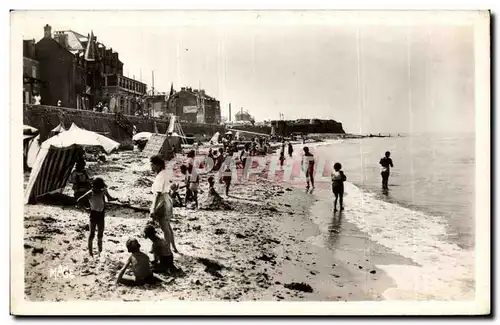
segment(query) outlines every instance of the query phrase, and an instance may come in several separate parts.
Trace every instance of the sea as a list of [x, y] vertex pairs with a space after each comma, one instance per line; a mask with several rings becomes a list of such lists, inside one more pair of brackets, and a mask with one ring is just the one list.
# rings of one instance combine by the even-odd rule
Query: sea
[[[345, 220], [367, 234], [371, 240], [397, 254], [412, 261], [411, 265], [407, 264], [377, 265], [395, 281], [396, 287], [385, 293], [385, 299], [406, 300], [474, 300], [475, 291], [475, 134], [416, 134], [410, 135], [374, 138], [330, 140], [322, 143], [307, 144], [319, 162], [318, 169], [324, 170], [326, 176], [334, 162], [340, 162], [347, 177], [345, 200]], [[388, 191], [382, 190], [379, 162], [386, 151], [390, 151], [394, 166], [391, 170]], [[315, 194], [323, 205], [332, 203], [332, 196], [327, 178], [318, 178]], [[330, 214], [312, 216], [322, 231], [327, 242], [329, 231], [340, 231], [329, 227]]]

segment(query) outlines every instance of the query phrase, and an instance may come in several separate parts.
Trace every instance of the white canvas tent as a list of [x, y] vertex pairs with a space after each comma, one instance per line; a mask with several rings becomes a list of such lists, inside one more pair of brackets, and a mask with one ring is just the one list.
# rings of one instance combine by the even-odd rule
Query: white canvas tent
[[23, 153], [24, 169], [26, 170], [27, 167], [32, 167], [28, 165], [28, 156], [29, 150], [32, 145], [35, 141], [33, 140], [39, 139], [38, 131], [39, 130], [35, 128], [24, 124], [23, 129]]
[[73, 123], [70, 129], [51, 138], [42, 143], [40, 150], [32, 169], [25, 195], [25, 203], [35, 203], [37, 198], [48, 193], [63, 189], [66, 185], [73, 167], [81, 153], [82, 147], [89, 146], [100, 147], [109, 153], [115, 150], [119, 147], [119, 143], [94, 132], [82, 129], [77, 126]]
[[220, 133], [218, 132], [216, 132], [210, 140], [209, 143], [213, 145], [217, 145], [219, 143], [218, 139], [219, 141]]
[[55, 128], [51, 130], [49, 134], [49, 138], [53, 136], [57, 135], [62, 132], [65, 132], [66, 130], [62, 124], [60, 124], [55, 127]]
[[40, 135], [38, 135], [30, 141], [29, 146], [27, 153], [27, 167], [32, 168], [35, 162], [40, 149]]
[[132, 139], [134, 141], [147, 141], [151, 138], [152, 134], [151, 132], [142, 132], [135, 134]]

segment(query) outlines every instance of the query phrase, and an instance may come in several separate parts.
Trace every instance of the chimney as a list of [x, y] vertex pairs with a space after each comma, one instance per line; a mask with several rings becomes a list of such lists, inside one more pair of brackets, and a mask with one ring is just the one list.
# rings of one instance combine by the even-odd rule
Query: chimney
[[229, 103], [229, 122], [231, 122], [231, 103]]
[[50, 25], [46, 24], [44, 27], [44, 38], [52, 38], [51, 27]]
[[185, 87], [181, 87], [181, 91], [185, 91], [187, 89]]

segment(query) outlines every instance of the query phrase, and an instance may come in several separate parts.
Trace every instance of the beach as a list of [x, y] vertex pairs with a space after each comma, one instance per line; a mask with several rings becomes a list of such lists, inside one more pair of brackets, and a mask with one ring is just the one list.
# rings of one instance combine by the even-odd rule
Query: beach
[[[161, 285], [131, 288], [115, 284], [116, 276], [128, 256], [125, 246], [126, 239], [134, 237], [139, 240], [143, 252], [148, 253], [152, 244], [141, 235], [150, 215], [145, 211], [151, 203], [151, 184], [154, 178], [148, 159], [128, 150], [108, 156], [107, 161], [87, 164], [92, 177], [103, 176], [111, 195], [118, 198], [123, 206], [110, 204], [106, 214], [106, 225], [103, 241], [104, 252], [99, 258], [89, 259], [87, 249], [88, 227], [88, 213], [70, 206], [65, 207], [39, 204], [25, 206], [24, 216], [25, 230], [25, 298], [34, 301], [104, 300], [133, 301], [178, 300], [229, 300], [238, 301], [259, 300], [358, 301], [383, 299], [384, 292], [394, 286], [393, 282], [376, 264], [411, 263], [373, 242], [349, 221], [349, 210], [340, 216], [333, 214], [331, 202], [304, 190], [304, 184], [290, 184], [283, 182], [279, 170], [274, 177], [267, 177], [268, 166], [260, 173], [247, 180], [233, 181], [230, 196], [226, 200], [233, 210], [210, 211], [175, 208], [172, 223], [179, 254], [174, 253], [174, 264], [184, 272]], [[313, 217], [320, 214], [331, 221], [330, 243], [336, 243], [334, 247], [325, 247], [313, 241], [322, 233]], [[207, 173], [201, 176], [200, 202], [204, 201], [208, 190]], [[182, 163], [183, 157], [178, 157], [167, 164], [173, 170]], [[223, 194], [223, 184], [216, 184], [217, 191]], [[174, 180], [180, 181], [180, 175], [174, 174]], [[64, 193], [72, 195], [68, 185]]]

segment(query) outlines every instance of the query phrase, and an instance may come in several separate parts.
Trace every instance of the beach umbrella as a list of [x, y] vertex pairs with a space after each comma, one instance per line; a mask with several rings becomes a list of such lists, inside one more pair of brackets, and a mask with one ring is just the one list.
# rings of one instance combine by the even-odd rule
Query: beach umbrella
[[147, 141], [152, 137], [152, 133], [150, 132], [142, 132], [135, 134], [132, 139], [134, 140], [132, 141]]
[[47, 149], [52, 146], [57, 148], [68, 147], [72, 145], [76, 145], [92, 147], [99, 147], [103, 149], [107, 154], [118, 148], [120, 144], [117, 142], [103, 135], [90, 131], [80, 128], [75, 124], [73, 123], [70, 129], [55, 136], [49, 139], [42, 143], [42, 149]]

